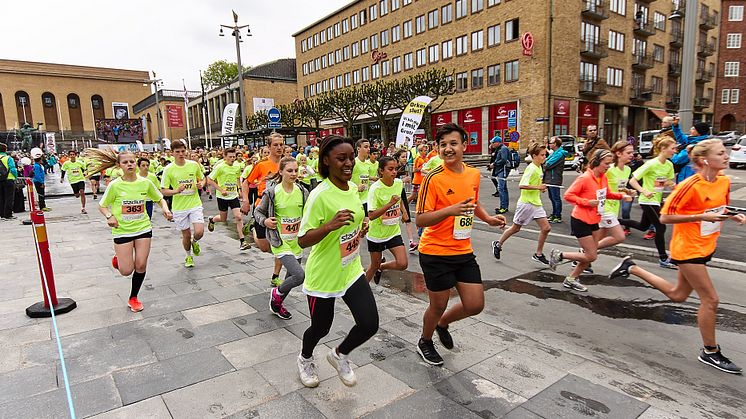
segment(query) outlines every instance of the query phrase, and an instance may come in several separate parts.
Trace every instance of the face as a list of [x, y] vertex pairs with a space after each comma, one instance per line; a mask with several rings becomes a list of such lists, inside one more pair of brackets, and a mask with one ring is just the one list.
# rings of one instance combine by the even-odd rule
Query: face
[[440, 149], [439, 153], [445, 164], [452, 164], [462, 161], [464, 150], [466, 145], [464, 140], [459, 132], [455, 131], [445, 135], [440, 139], [439, 144]]
[[395, 161], [391, 160], [389, 160], [381, 170], [382, 178], [388, 181], [389, 181], [393, 180], [396, 176], [397, 172], [397, 165]]
[[118, 158], [118, 165], [122, 168], [124, 172], [129, 173], [134, 172], [136, 168], [136, 159], [134, 154], [130, 153], [122, 153]]
[[147, 161], [142, 161], [138, 166], [141, 172], [145, 172], [149, 170], [150, 162], [146, 160]]
[[722, 143], [720, 143], [713, 146], [709, 151], [705, 160], [707, 161], [707, 165], [713, 169], [718, 170], [722, 170], [728, 168], [729, 164], [729, 155], [725, 147]]
[[626, 164], [630, 162], [632, 159], [634, 155], [633, 146], [629, 145], [622, 150], [616, 153], [618, 161], [622, 163], [622, 164]]
[[69, 152], [68, 155], [69, 159], [73, 162], [75, 162], [76, 161], [77, 153], [73, 152]]
[[302, 157], [298, 160], [301, 165], [306, 165], [307, 161], [307, 158], [306, 157]]
[[294, 162], [290, 162], [292, 163], [287, 163], [281, 172], [281, 177], [282, 175], [283, 180], [288, 180], [292, 182], [296, 181], [298, 177], [298, 164]]
[[428, 146], [426, 145], [422, 145], [420, 146], [419, 147], [419, 151], [420, 155], [424, 157], [427, 154], [428, 150]]
[[180, 159], [185, 159], [188, 154], [186, 149], [184, 148], [180, 148], [172, 151], [175, 158]]
[[587, 127], [587, 136], [593, 138], [597, 136], [597, 127], [592, 125]]
[[538, 154], [532, 156], [532, 161], [538, 165], [542, 164], [546, 161], [547, 153], [546, 149], [541, 149]]
[[398, 158], [399, 162], [401, 165], [405, 165], [408, 161], [408, 156], [405, 154], [407, 153], [401, 153]]
[[598, 173], [605, 173], [613, 163], [613, 159], [611, 156], [605, 157], [607, 158], [602, 159], [596, 171]]
[[676, 153], [677, 149], [677, 145], [676, 144], [672, 144], [662, 149], [660, 154], [662, 154], [666, 158], [670, 158]]
[[292, 152], [292, 148], [288, 147], [284, 147], [283, 154], [286, 157], [290, 156]]
[[236, 153], [227, 153], [224, 159], [227, 164], [231, 165], [236, 159]]
[[672, 124], [670, 122], [666, 121], [662, 121], [661, 124], [662, 128], [667, 128], [671, 126]]
[[352, 172], [355, 162], [355, 151], [351, 144], [345, 143], [340, 143], [330, 150], [330, 152], [323, 158], [325, 163], [329, 169], [329, 177], [338, 179], [344, 182], [351, 180]]
[[272, 155], [277, 157], [281, 156], [285, 148], [285, 147], [282, 140], [276, 137], [272, 137], [272, 141], [270, 144], [270, 150], [268, 155]]
[[370, 143], [368, 142], [363, 142], [358, 148], [358, 155], [364, 157], [365, 157], [369, 156], [370, 150]]
[[265, 147], [266, 148], [262, 148], [261, 153], [261, 158], [265, 158], [269, 157], [270, 153], [270, 149]]

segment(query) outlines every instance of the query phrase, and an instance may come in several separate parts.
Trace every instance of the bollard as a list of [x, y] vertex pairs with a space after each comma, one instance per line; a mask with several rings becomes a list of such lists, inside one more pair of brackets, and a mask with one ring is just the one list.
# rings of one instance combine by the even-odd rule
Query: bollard
[[47, 235], [44, 212], [40, 210], [36, 210], [32, 183], [28, 178], [26, 182], [28, 190], [31, 220], [37, 257], [42, 284], [42, 292], [44, 301], [36, 303], [26, 308], [26, 315], [32, 318], [51, 317], [53, 308], [55, 314], [63, 314], [71, 311], [77, 307], [76, 302], [69, 298], [57, 298], [51, 257]]

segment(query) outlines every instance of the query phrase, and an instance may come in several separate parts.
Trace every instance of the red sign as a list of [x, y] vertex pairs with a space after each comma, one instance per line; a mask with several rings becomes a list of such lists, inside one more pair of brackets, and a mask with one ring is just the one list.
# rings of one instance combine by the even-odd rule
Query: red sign
[[431, 115], [432, 138], [434, 138], [438, 128], [448, 123], [452, 122], [452, 112], [442, 112], [444, 113], [439, 113]]
[[168, 124], [168, 127], [175, 128], [180, 128], [184, 127], [183, 112], [183, 107], [180, 105], [167, 105], [166, 108]]
[[523, 47], [523, 55], [528, 56], [533, 56], [534, 40], [533, 35], [529, 32], [525, 32], [521, 38], [521, 43]]
[[460, 110], [458, 113], [459, 124], [468, 132], [468, 144], [465, 153], [470, 154], [478, 154], [482, 153], [482, 107]]
[[387, 59], [387, 53], [385, 52], [381, 52], [376, 49], [375, 49], [371, 51], [371, 59], [372, 59], [374, 63], [378, 63], [383, 60]]
[[344, 127], [340, 127], [338, 128], [334, 128], [332, 129], [332, 133], [335, 135], [344, 136], [345, 130], [345, 128]]
[[594, 103], [586, 102], [578, 102], [578, 111], [579, 117], [584, 118], [596, 118], [597, 120], [599, 108], [598, 104]]
[[556, 116], [565, 117], [569, 115], [570, 104], [570, 100], [562, 100], [554, 99], [554, 115]]

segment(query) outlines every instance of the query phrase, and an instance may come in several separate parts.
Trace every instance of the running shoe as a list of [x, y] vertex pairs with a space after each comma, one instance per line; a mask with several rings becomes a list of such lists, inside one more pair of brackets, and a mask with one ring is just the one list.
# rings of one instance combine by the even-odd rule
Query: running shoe
[[143, 310], [143, 306], [141, 302], [135, 297], [131, 297], [128, 302], [128, 307], [130, 308], [132, 312], [139, 312]]
[[628, 257], [623, 258], [621, 262], [616, 266], [612, 270], [609, 275], [609, 279], [625, 278], [629, 277], [630, 273], [630, 268], [636, 265], [631, 256], [626, 256]]
[[552, 271], [556, 271], [557, 266], [562, 260], [562, 256], [561, 252], [557, 249], [551, 249], [549, 258], [548, 263], [549, 266]]
[[304, 358], [300, 353], [297, 359], [297, 363], [299, 374], [300, 380], [304, 386], [310, 388], [316, 388], [319, 384], [319, 380], [313, 356], [308, 359]]
[[587, 287], [586, 287], [580, 283], [577, 279], [573, 279], [568, 277], [563, 281], [563, 286], [572, 290], [578, 291], [581, 292], [585, 292], [587, 291]]
[[209, 217], [208, 220], [208, 231], [213, 232], [214, 230], [215, 224], [213, 220], [213, 217]]
[[497, 260], [500, 260], [501, 255], [501, 251], [502, 249], [498, 241], [492, 241], [493, 255]]
[[[377, 285], [381, 282], [380, 281], [382, 275], [382, 271], [383, 270], [379, 269], [375, 272], [373, 280], [375, 284]], [[386, 258], [384, 257], [382, 257], [381, 264], [385, 263], [386, 262]]]
[[453, 349], [454, 345], [452, 336], [448, 330], [448, 327], [442, 327], [436, 324], [436, 331], [440, 341], [443, 346], [447, 349]]
[[273, 274], [271, 280], [271, 285], [274, 287], [279, 287], [282, 283], [283, 282], [278, 275]]
[[[583, 270], [583, 274], [593, 274], [594, 272], [592, 268], [592, 265], [589, 264], [589, 266]], [[575, 268], [578, 264], [578, 262], [576, 261], [572, 261], [571, 265]]]
[[111, 262], [114, 269], [118, 270], [118, 259], [116, 255], [112, 257], [112, 262]]
[[668, 258], [664, 260], [659, 260], [659, 265], [661, 268], [672, 269], [678, 269], [678, 266], [672, 262], [670, 258]]
[[414, 253], [417, 249], [418, 245], [412, 241], [410, 239], [409, 246], [409, 251], [410, 253]]
[[247, 250], [251, 248], [251, 245], [249, 241], [245, 239], [245, 240], [240, 243], [240, 250]]
[[651, 240], [655, 239], [656, 234], [655, 231], [648, 231], [643, 237], [644, 240]]
[[420, 338], [417, 347], [417, 351], [425, 362], [431, 365], [439, 366], [443, 366], [443, 359], [435, 349], [434, 344], [432, 340], [425, 340], [424, 338]]
[[741, 374], [743, 369], [736, 365], [726, 357], [722, 353], [718, 344], [717, 351], [713, 353], [707, 353], [704, 348], [701, 349], [698, 358], [699, 361], [705, 364], [713, 367], [725, 372], [733, 374]]
[[292, 314], [284, 308], [283, 303], [283, 298], [279, 294], [278, 288], [274, 287], [271, 291], [270, 295], [269, 306], [271, 311], [280, 318], [284, 320], [288, 320], [292, 318]]
[[343, 354], [338, 354], [336, 349], [333, 347], [327, 355], [328, 362], [337, 370], [340, 380], [347, 386], [354, 386], [356, 383], [356, 378], [349, 362], [348, 356]]
[[499, 193], [500, 192], [496, 192], [491, 195], [494, 197], [498, 197], [500, 196]]
[[214, 199], [213, 198], [211, 194], [208, 194], [208, 199], [210, 200]]
[[185, 267], [190, 268], [195, 266], [193, 261], [193, 257], [191, 255], [187, 255], [185, 261]]
[[496, 208], [495, 210], [496, 214], [504, 214], [508, 212], [508, 209], [506, 208]]
[[81, 211], [82, 214], [87, 214], [87, 210], [84, 208], [82, 208]]
[[93, 196], [94, 201], [95, 200], [97, 199], [97, 195], [95, 193]]
[[192, 241], [192, 252], [193, 252], [195, 256], [199, 256], [201, 252], [200, 246], [199, 245], [197, 241]]
[[44, 212], [48, 212], [51, 211], [51, 208], [46, 207], [42, 208], [43, 213]]
[[539, 263], [546, 265], [549, 265], [549, 262], [543, 253], [538, 255], [536, 254], [532, 255], [532, 260]]
[[631, 235], [631, 230], [629, 228], [625, 227], [624, 227], [623, 231], [624, 231], [625, 236], [627, 236]]

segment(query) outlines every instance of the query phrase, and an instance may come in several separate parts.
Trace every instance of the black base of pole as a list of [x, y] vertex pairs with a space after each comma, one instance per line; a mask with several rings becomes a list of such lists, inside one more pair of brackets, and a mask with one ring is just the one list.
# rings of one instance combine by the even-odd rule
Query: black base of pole
[[[43, 301], [34, 304], [25, 309], [28, 317], [35, 318], [42, 318], [51, 317], [51, 313], [50, 308], [46, 307], [45, 306]], [[75, 301], [69, 298], [58, 298], [58, 304], [54, 307], [55, 315], [68, 313], [77, 307], [77, 305]]]
[[33, 224], [32, 220], [28, 219], [24, 220], [22, 222], [23, 225], [29, 225]]

